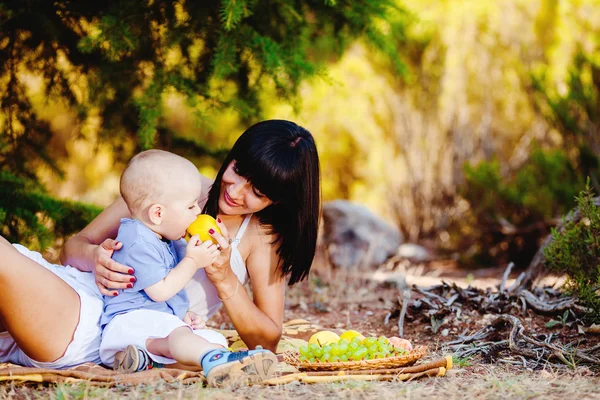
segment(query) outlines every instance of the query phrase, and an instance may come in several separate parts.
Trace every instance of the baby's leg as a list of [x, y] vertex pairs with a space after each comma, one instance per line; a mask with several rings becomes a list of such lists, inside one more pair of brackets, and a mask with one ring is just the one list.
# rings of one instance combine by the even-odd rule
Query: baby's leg
[[146, 343], [146, 347], [148, 351], [154, 354], [174, 359], [179, 363], [190, 366], [201, 366], [201, 360], [202, 356], [212, 349], [223, 348], [222, 346], [208, 342], [207, 340], [197, 335], [188, 327], [179, 327], [171, 332], [166, 338], [155, 338], [147, 339]]

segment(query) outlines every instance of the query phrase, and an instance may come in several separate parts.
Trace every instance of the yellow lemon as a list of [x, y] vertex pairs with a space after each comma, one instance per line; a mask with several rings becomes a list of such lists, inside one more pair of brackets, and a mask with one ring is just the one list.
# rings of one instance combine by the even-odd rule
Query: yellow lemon
[[197, 218], [187, 229], [185, 239], [187, 242], [192, 236], [197, 234], [202, 242], [209, 240], [213, 242], [214, 244], [218, 244], [216, 240], [208, 233], [209, 229], [213, 228], [216, 232], [221, 233], [221, 231], [217, 224], [215, 219], [209, 215], [205, 214], [201, 214], [197, 216]]
[[308, 343], [310, 344], [314, 343], [323, 346], [327, 344], [337, 343], [341, 339], [336, 333], [329, 331], [321, 331], [312, 335]]
[[356, 337], [359, 337], [362, 341], [365, 337], [359, 332], [354, 330], [347, 330], [340, 335], [340, 339], [344, 339], [350, 342]]

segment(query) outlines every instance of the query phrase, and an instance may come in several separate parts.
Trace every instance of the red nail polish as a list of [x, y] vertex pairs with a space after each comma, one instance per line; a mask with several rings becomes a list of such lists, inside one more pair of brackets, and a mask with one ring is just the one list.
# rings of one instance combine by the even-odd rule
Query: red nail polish
[[121, 243], [117, 241], [116, 243], [115, 241], [115, 246], [117, 246]]
[[114, 297], [115, 296], [118, 296], [118, 292], [113, 292]]
[[133, 288], [133, 284], [132, 283], [128, 283], [130, 284], [127, 284], [127, 288]]
[[217, 220], [220, 224], [221, 222], [220, 218], [217, 218]]
[[131, 277], [130, 279], [130, 283], [131, 281], [132, 283], [137, 281], [138, 280], [134, 277]]
[[216, 233], [215, 232], [214, 229], [210, 228], [212, 229], [209, 229], [209, 233], [212, 234]]
[[133, 273], [134, 275], [134, 270], [131, 268], [128, 270], [128, 274], [132, 275]]

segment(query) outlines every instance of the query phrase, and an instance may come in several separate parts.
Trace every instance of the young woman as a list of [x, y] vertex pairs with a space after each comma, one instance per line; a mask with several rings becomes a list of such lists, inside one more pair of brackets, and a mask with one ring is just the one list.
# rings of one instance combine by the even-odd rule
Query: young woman
[[[240, 336], [251, 349], [259, 345], [274, 351], [282, 333], [285, 284], [293, 285], [307, 276], [315, 253], [320, 205], [320, 177], [317, 151], [312, 135], [305, 129], [289, 121], [271, 120], [258, 123], [243, 133], [234, 145], [213, 182], [205, 178], [203, 184], [209, 191], [200, 195], [200, 205], [205, 212], [217, 217], [223, 234], [212, 233], [222, 247], [221, 256], [214, 264], [197, 273], [187, 287], [192, 310], [208, 319], [223, 305]], [[97, 348], [96, 330], [101, 309], [101, 298], [90, 290], [90, 280], [94, 280], [101, 293], [109, 296], [118, 294], [115, 290], [135, 284], [135, 271], [128, 266], [118, 264], [111, 259], [111, 254], [122, 246], [114, 240], [121, 219], [131, 215], [120, 197], [78, 234], [68, 240], [61, 254], [62, 263], [78, 269], [36, 264], [44, 261], [20, 248], [16, 249], [5, 241], [0, 243], [5, 257], [0, 263], [0, 329], [3, 324], [11, 336], [0, 334], [0, 361], [21, 360], [20, 364], [48, 366], [39, 362], [52, 362], [51, 367], [67, 367], [77, 361], [98, 361], [97, 352], [87, 356], [85, 360], [71, 360], [70, 354]], [[248, 296], [242, 285], [252, 281], [252, 299]], [[56, 278], [63, 268], [71, 280]]]

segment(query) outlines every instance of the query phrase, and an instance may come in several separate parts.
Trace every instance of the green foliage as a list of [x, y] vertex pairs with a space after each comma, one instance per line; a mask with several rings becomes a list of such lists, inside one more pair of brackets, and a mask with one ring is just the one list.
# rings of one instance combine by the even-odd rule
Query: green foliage
[[452, 356], [452, 362], [453, 366], [458, 367], [468, 367], [472, 365], [472, 364], [471, 360], [467, 357], [460, 357], [454, 354]]
[[[396, 16], [403, 13], [394, 0], [375, 0], [356, 2], [282, 0], [154, 1], [85, 2], [32, 0], [25, 2], [13, 1], [0, 3], [0, 169], [3, 179], [11, 184], [3, 189], [0, 225], [11, 240], [27, 241], [28, 237], [36, 237], [40, 248], [52, 242], [52, 229], [59, 235], [77, 230], [94, 212], [82, 205], [52, 200], [42, 186], [36, 184], [38, 168], [50, 169], [60, 177], [62, 172], [49, 145], [53, 136], [49, 123], [36, 113], [50, 102], [74, 111], [82, 125], [97, 116], [100, 121], [99, 144], [110, 143], [118, 163], [131, 154], [122, 150], [128, 140], [134, 139], [139, 150], [161, 145], [177, 151], [180, 144], [187, 156], [221, 157], [222, 150], [208, 148], [203, 138], [176, 138], [165, 122], [164, 96], [175, 94], [183, 96], [192, 112], [199, 116], [234, 111], [245, 123], [262, 119], [265, 103], [259, 98], [265, 87], [274, 87], [276, 96], [286, 102], [296, 103], [299, 84], [308, 78], [325, 75], [324, 63], [341, 55], [351, 42], [361, 38], [392, 60], [398, 73], [403, 74], [403, 63], [393, 47], [404, 26]], [[32, 80], [40, 79], [42, 90], [37, 97], [33, 93]]]
[[544, 253], [548, 265], [554, 270], [568, 275], [566, 286], [567, 290], [581, 299], [582, 303], [591, 310], [587, 318], [595, 322], [600, 322], [600, 207], [594, 204], [593, 193], [588, 184], [577, 198], [577, 207], [581, 217], [577, 219], [565, 219], [563, 229], [553, 229], [553, 241], [545, 248]]
[[563, 328], [567, 326], [567, 321], [569, 316], [570, 310], [566, 310], [561, 317], [561, 315], [560, 315], [555, 318], [557, 319], [553, 319], [549, 321], [545, 324], [546, 328], [551, 328], [560, 324]]
[[[393, 0], [376, 0], [364, 2], [284, 1], [228, 0], [195, 2], [173, 1], [140, 2], [130, 1], [91, 3], [60, 1], [9, 2], [2, 5], [2, 29], [6, 34], [0, 46], [0, 78], [8, 79], [1, 110], [6, 117], [4, 131], [17, 129], [8, 113], [24, 114], [31, 108], [17, 70], [24, 66], [28, 72], [44, 77], [48, 93], [80, 109], [83, 116], [91, 107], [99, 108], [104, 121], [103, 132], [111, 136], [123, 128], [130, 134], [138, 133], [141, 149], [152, 146], [156, 138], [162, 113], [160, 106], [161, 95], [169, 88], [186, 95], [191, 104], [211, 105], [215, 110], [232, 108], [249, 120], [261, 119], [262, 106], [258, 99], [264, 81], [274, 82], [278, 96], [287, 101], [293, 101], [301, 81], [323, 73], [322, 59], [312, 50], [324, 39], [341, 54], [350, 42], [361, 37], [392, 59], [399, 73], [403, 73], [404, 66], [393, 46], [398, 37], [403, 35], [403, 24], [387, 18], [402, 12]], [[88, 85], [74, 84], [73, 74], [82, 74]], [[17, 103], [20, 108], [10, 109], [10, 103]], [[226, 90], [230, 83], [234, 90]]]
[[53, 244], [56, 238], [61, 238], [79, 231], [96, 216], [100, 213], [101, 208], [76, 202], [55, 199], [45, 193], [44, 188], [30, 180], [15, 177], [9, 173], [0, 171], [0, 219], [1, 233], [7, 240], [24, 244], [35, 250], [42, 250]]
[[574, 197], [583, 186], [583, 181], [578, 176], [564, 152], [560, 150], [547, 150], [535, 149], [531, 155], [528, 161], [512, 175], [506, 179], [502, 177], [498, 160], [483, 162], [476, 166], [465, 164], [465, 171], [467, 186], [465, 196], [475, 207], [475, 213], [491, 222], [496, 221], [502, 218], [515, 225], [522, 225], [544, 219], [553, 218], [571, 209], [574, 203]]
[[503, 250], [510, 260], [525, 266], [536, 251], [539, 239], [546, 233], [546, 226], [551, 220], [560, 216], [569, 211], [574, 206], [574, 198], [584, 185], [569, 159], [562, 150], [546, 150], [536, 149], [521, 168], [505, 177], [501, 173], [501, 166], [498, 160], [483, 162], [476, 166], [466, 164], [464, 169], [466, 181], [462, 196], [470, 203], [475, 220], [472, 235], [481, 245], [480, 251], [476, 255], [480, 262], [489, 262]]
[[541, 68], [532, 73], [532, 84], [534, 99], [539, 108], [553, 126], [557, 128], [564, 138], [564, 147], [577, 153], [578, 168], [583, 176], [589, 176], [596, 190], [600, 190], [599, 178], [600, 174], [600, 41], [596, 40], [595, 47], [591, 52], [586, 52], [579, 46], [570, 64], [565, 81], [560, 91], [550, 83], [547, 68]]

